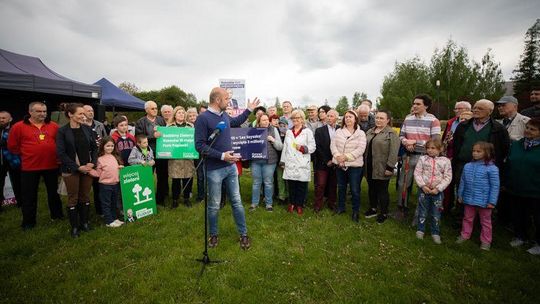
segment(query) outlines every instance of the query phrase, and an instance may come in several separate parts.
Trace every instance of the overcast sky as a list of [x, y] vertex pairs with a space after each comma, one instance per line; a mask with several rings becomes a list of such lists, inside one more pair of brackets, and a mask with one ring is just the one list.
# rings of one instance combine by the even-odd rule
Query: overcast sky
[[396, 61], [402, 61], [417, 55], [428, 61], [436, 47], [443, 47], [450, 37], [467, 48], [471, 57], [478, 60], [490, 47], [501, 66], [506, 80], [510, 78], [523, 50], [524, 33], [540, 16], [540, 1], [504, 1], [500, 0], [478, 1], [438, 1], [434, 0], [398, 1], [300, 1], [196, 0], [192, 1], [82, 0], [0, 0], [0, 48], [41, 58], [47, 66], [66, 77], [91, 84], [104, 76], [116, 84], [126, 81], [134, 83], [142, 90], [160, 89], [165, 86], [176, 85], [200, 99], [206, 99], [211, 88], [218, 85], [218, 78], [233, 78], [246, 79], [247, 97], [259, 97], [268, 104], [277, 98], [292, 100], [294, 104], [322, 104], [326, 100], [333, 106], [342, 95], [351, 97], [354, 91], [365, 91], [372, 100], [379, 96], [384, 76], [391, 72]]

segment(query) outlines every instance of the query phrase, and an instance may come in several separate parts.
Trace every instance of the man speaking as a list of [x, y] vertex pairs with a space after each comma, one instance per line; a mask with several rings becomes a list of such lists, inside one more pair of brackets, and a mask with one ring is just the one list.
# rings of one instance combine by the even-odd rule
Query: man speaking
[[[233, 215], [240, 238], [240, 245], [242, 249], [248, 249], [251, 244], [247, 231], [244, 209], [241, 200], [237, 169], [235, 163], [241, 159], [233, 154], [230, 127], [238, 127], [245, 122], [252, 111], [259, 103], [258, 97], [252, 102], [248, 101], [246, 110], [234, 119], [224, 112], [230, 102], [230, 96], [224, 88], [213, 88], [210, 94], [208, 110], [199, 115], [195, 123], [195, 138], [197, 151], [202, 155], [206, 155], [208, 194], [208, 217], [210, 228], [209, 248], [218, 246], [218, 217], [221, 194], [221, 184], [225, 183], [233, 211]], [[212, 147], [209, 146], [214, 141]]]

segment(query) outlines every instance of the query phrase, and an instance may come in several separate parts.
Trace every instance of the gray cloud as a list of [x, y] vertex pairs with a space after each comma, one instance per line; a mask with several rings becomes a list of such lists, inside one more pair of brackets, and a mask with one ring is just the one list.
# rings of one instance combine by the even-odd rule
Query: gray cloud
[[[310, 1], [294, 2], [288, 7], [288, 17], [282, 27], [288, 37], [291, 49], [302, 68], [306, 70], [329, 68], [341, 63], [356, 64], [366, 63], [383, 54], [394, 52], [397, 48], [406, 47], [424, 48], [416, 42], [425, 37], [439, 37], [445, 40], [454, 37], [459, 37], [467, 41], [481, 44], [490, 42], [499, 37], [525, 31], [528, 22], [534, 19], [540, 8], [540, 1], [523, 1], [513, 2], [500, 0], [488, 1], [448, 1], [440, 2], [420, 0], [417, 1], [375, 1], [367, 5], [354, 1], [347, 2], [344, 9], [332, 11], [332, 4], [317, 5]], [[429, 45], [430, 52], [435, 46]]]
[[471, 57], [478, 61], [490, 46], [508, 79], [523, 49], [523, 35], [536, 19], [540, 6], [539, 1], [430, 1], [422, 0], [397, 2], [388, 0], [376, 1], [339, 0], [330, 2], [300, 0], [296, 1], [279, 0], [261, 3], [247, 0], [155, 1], [122, 0], [110, 1], [101, 0], [87, 1], [65, 0], [36, 1], [0, 0], [0, 47], [19, 53], [40, 57], [51, 68], [68, 77], [85, 82], [92, 82], [104, 76], [116, 83], [129, 80], [144, 89], [157, 89], [174, 84], [205, 99], [211, 87], [216, 85], [219, 78], [246, 78], [249, 96], [258, 96], [269, 102], [279, 95], [280, 100], [291, 99], [299, 104], [324, 102], [335, 103], [340, 96], [351, 96], [354, 91], [365, 91], [373, 99], [378, 96], [383, 77], [392, 70], [394, 63], [416, 55], [427, 61], [435, 48], [444, 46], [447, 39], [452, 38], [469, 49]]

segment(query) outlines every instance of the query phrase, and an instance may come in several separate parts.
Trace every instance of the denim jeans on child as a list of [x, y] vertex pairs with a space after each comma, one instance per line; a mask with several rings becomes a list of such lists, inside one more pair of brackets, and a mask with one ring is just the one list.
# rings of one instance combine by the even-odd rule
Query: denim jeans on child
[[419, 189], [418, 206], [418, 215], [417, 230], [420, 231], [425, 232], [425, 225], [428, 217], [431, 217], [431, 235], [440, 235], [440, 222], [443, 203], [443, 193], [441, 192], [435, 195], [431, 194], [427, 194], [423, 192], [423, 190]]
[[117, 202], [119, 190], [119, 184], [109, 185], [99, 183], [99, 193], [100, 199], [102, 206], [102, 210], [105, 224], [110, 224], [116, 220], [116, 212]]
[[265, 186], [264, 187], [264, 194], [265, 202], [267, 207], [271, 207], [273, 202], [272, 200], [273, 194], [273, 178], [276, 164], [268, 164], [266, 160], [252, 160], [251, 163], [251, 170], [253, 182], [252, 189], [252, 205], [258, 206], [260, 198], [261, 185]]
[[224, 183], [226, 187], [229, 200], [230, 200], [233, 211], [233, 216], [236, 224], [237, 230], [240, 235], [247, 235], [247, 230], [245, 218], [244, 208], [241, 201], [237, 169], [236, 164], [232, 164], [223, 168], [207, 171], [208, 187], [208, 216], [210, 232], [210, 235], [218, 235], [218, 214], [220, 209], [221, 191], [222, 183]]

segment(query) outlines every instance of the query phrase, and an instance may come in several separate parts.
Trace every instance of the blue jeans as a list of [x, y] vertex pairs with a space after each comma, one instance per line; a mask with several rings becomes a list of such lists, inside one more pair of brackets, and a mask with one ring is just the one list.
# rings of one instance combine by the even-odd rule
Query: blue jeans
[[234, 163], [223, 168], [207, 171], [208, 185], [208, 217], [210, 229], [210, 235], [218, 235], [218, 214], [220, 209], [221, 191], [222, 182], [225, 184], [233, 212], [233, 216], [236, 224], [237, 230], [240, 235], [247, 235], [247, 230], [244, 209], [241, 200], [239, 185], [237, 168]]
[[101, 184], [100, 182], [99, 187], [99, 193], [100, 199], [102, 206], [102, 210], [104, 218], [104, 222], [107, 224], [111, 224], [116, 218], [116, 212], [117, 202], [119, 190], [119, 184], [111, 185]]
[[433, 217], [432, 218], [431, 223], [431, 235], [440, 235], [440, 223], [441, 217], [443, 197], [443, 193], [441, 192], [435, 195], [431, 194], [426, 194], [419, 188], [418, 205], [418, 217], [417, 230], [424, 232], [425, 230], [425, 224], [429, 216]]
[[358, 212], [360, 208], [360, 189], [362, 177], [363, 167], [348, 167], [346, 171], [340, 168], [336, 170], [337, 181], [338, 195], [338, 211], [346, 211], [345, 203], [347, 191], [347, 183], [350, 186], [352, 195], [352, 208], [353, 212]]
[[272, 200], [273, 194], [273, 175], [277, 164], [268, 164], [266, 160], [259, 160], [251, 162], [252, 183], [252, 205], [258, 206], [260, 197], [261, 184], [264, 184], [264, 194], [266, 205], [267, 207], [271, 207], [273, 202]]

